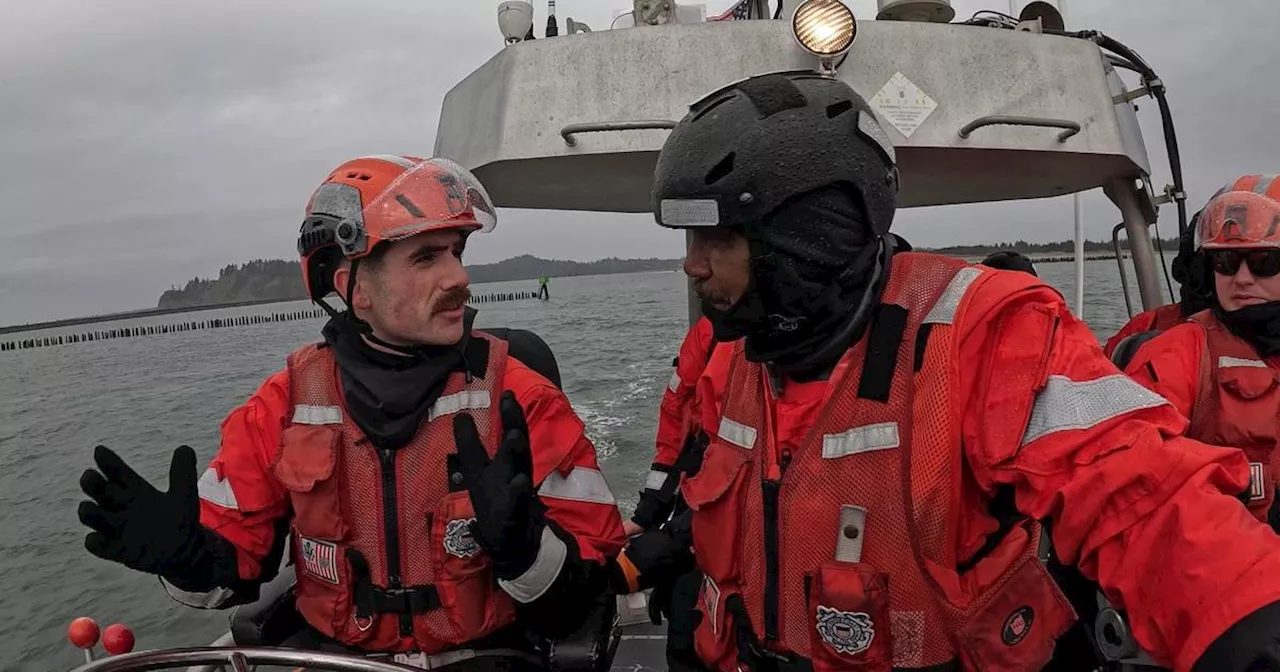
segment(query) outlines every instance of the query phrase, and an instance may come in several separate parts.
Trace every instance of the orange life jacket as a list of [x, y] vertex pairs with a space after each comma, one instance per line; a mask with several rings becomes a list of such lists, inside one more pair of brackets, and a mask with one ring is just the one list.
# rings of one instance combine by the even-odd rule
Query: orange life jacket
[[773, 466], [774, 421], [765, 395], [774, 396], [765, 368], [745, 360], [742, 342], [737, 344], [723, 397], [719, 426], [699, 474], [684, 483], [684, 495], [692, 508], [695, 551], [706, 577], [699, 609], [704, 615], [694, 638], [700, 659], [718, 670], [735, 670], [740, 660], [801, 656], [817, 670], [963, 669], [1012, 671], [1039, 670], [1050, 659], [1055, 641], [1075, 619], [1074, 613], [1037, 558], [1040, 525], [1021, 519], [978, 560], [955, 557], [964, 460], [960, 428], [962, 405], [953, 384], [958, 377], [951, 323], [972, 282], [983, 270], [946, 257], [908, 253], [896, 255], [875, 323], [834, 369], [826, 402], [800, 448]]
[[1241, 448], [1250, 462], [1250, 487], [1248, 507], [1260, 521], [1266, 522], [1275, 497], [1276, 480], [1280, 473], [1280, 451], [1276, 450], [1280, 419], [1280, 374], [1261, 357], [1253, 346], [1231, 333], [1209, 309], [1190, 318], [1205, 330], [1207, 344], [1202, 356], [1198, 391], [1187, 436], [1209, 444]]
[[483, 378], [454, 372], [410, 444], [385, 454], [375, 449], [345, 411], [337, 365], [329, 347], [311, 345], [289, 355], [288, 366], [294, 412], [272, 469], [293, 503], [292, 540], [297, 576], [297, 608], [313, 627], [345, 644], [372, 651], [416, 650], [432, 653], [476, 639], [514, 621], [514, 603], [491, 574], [489, 560], [468, 532], [475, 513], [459, 472], [449, 464], [455, 446], [451, 423], [456, 412], [472, 415], [492, 457], [498, 443], [501, 422], [497, 412], [508, 351], [506, 342], [475, 332], [489, 342], [488, 364]]
[[1172, 303], [1160, 306], [1150, 311], [1152, 315], [1151, 323], [1146, 330], [1163, 332], [1180, 323], [1183, 319], [1181, 310], [1181, 305], [1177, 303]]

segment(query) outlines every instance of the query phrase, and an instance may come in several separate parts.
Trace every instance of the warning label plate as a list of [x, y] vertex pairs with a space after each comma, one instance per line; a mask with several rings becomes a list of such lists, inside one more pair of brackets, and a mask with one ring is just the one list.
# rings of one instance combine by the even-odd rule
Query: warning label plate
[[908, 138], [917, 130], [937, 107], [937, 103], [927, 94], [899, 71], [873, 96], [870, 104], [881, 117]]

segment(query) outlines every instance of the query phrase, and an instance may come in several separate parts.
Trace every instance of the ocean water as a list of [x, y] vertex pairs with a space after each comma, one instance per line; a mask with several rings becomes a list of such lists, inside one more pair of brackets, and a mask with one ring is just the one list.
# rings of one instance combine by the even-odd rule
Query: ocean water
[[[251, 394], [266, 376], [282, 367], [286, 353], [316, 339], [323, 320], [303, 320], [0, 353], [0, 669], [30, 672], [69, 669], [84, 659], [66, 640], [66, 626], [74, 616], [88, 615], [104, 626], [117, 621], [131, 626], [137, 636], [137, 649], [206, 644], [225, 632], [227, 613], [189, 609], [170, 600], [156, 579], [92, 557], [83, 548], [84, 529], [76, 519], [79, 475], [92, 464], [93, 445], [110, 445], [149, 480], [164, 485], [172, 449], [183, 443], [194, 446], [203, 465], [216, 451], [220, 419]], [[524, 301], [481, 305], [477, 325], [529, 328], [543, 337], [557, 354], [567, 395], [588, 428], [613, 491], [629, 515], [651, 460], [657, 407], [670, 372], [669, 366], [687, 327], [684, 274], [676, 272], [552, 279], [550, 302]], [[1087, 263], [1085, 320], [1104, 339], [1128, 320], [1114, 260]], [[308, 306], [301, 302], [131, 320], [118, 324], [72, 327], [23, 337], [300, 310]], [[1070, 263], [1041, 264], [1040, 275], [1070, 298], [1075, 273]], [[476, 286], [476, 293], [537, 289], [535, 281]]]

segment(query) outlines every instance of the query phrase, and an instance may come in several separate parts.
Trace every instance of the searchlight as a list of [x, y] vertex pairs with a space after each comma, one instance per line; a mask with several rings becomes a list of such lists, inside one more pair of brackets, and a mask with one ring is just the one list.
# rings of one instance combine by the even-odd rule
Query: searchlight
[[797, 7], [792, 19], [792, 32], [800, 46], [819, 59], [819, 70], [823, 75], [833, 76], [838, 65], [836, 60], [846, 54], [853, 44], [857, 32], [856, 21], [852, 12], [841, 0], [806, 0]]

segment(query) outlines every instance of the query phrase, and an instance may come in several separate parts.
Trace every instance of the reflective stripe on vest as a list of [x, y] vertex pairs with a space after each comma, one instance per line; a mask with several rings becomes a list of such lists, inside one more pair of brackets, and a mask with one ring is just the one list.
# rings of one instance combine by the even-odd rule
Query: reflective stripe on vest
[[[289, 356], [289, 369], [294, 423], [286, 427], [273, 472], [289, 494], [293, 510], [292, 551], [298, 577], [298, 609], [313, 627], [347, 645], [372, 650], [397, 650], [403, 647], [402, 626], [408, 619], [415, 648], [429, 653], [482, 637], [514, 621], [514, 600], [488, 574], [490, 561], [469, 533], [474, 514], [467, 491], [451, 485], [448, 456], [455, 451], [452, 424], [457, 413], [470, 414], [491, 456], [497, 448], [501, 424], [495, 404], [507, 359], [507, 342], [474, 333], [489, 342], [486, 374], [468, 380], [462, 373], [451, 374], [416, 435], [406, 445], [390, 454], [390, 471], [358, 427], [342, 410], [336, 366], [330, 349], [307, 346]], [[348, 556], [357, 551], [367, 565], [368, 579], [376, 589], [432, 587], [443, 606], [405, 617], [391, 613], [356, 619], [353, 588], [356, 572]], [[539, 584], [553, 569], [554, 547], [529, 574], [512, 581], [513, 595], [538, 595], [547, 588]], [[399, 557], [388, 558], [384, 504], [391, 496], [386, 479], [392, 479]], [[417, 604], [434, 605], [438, 601], [425, 599]], [[392, 582], [392, 569], [397, 569], [398, 582]], [[467, 605], [466, 614], [452, 605]]]

